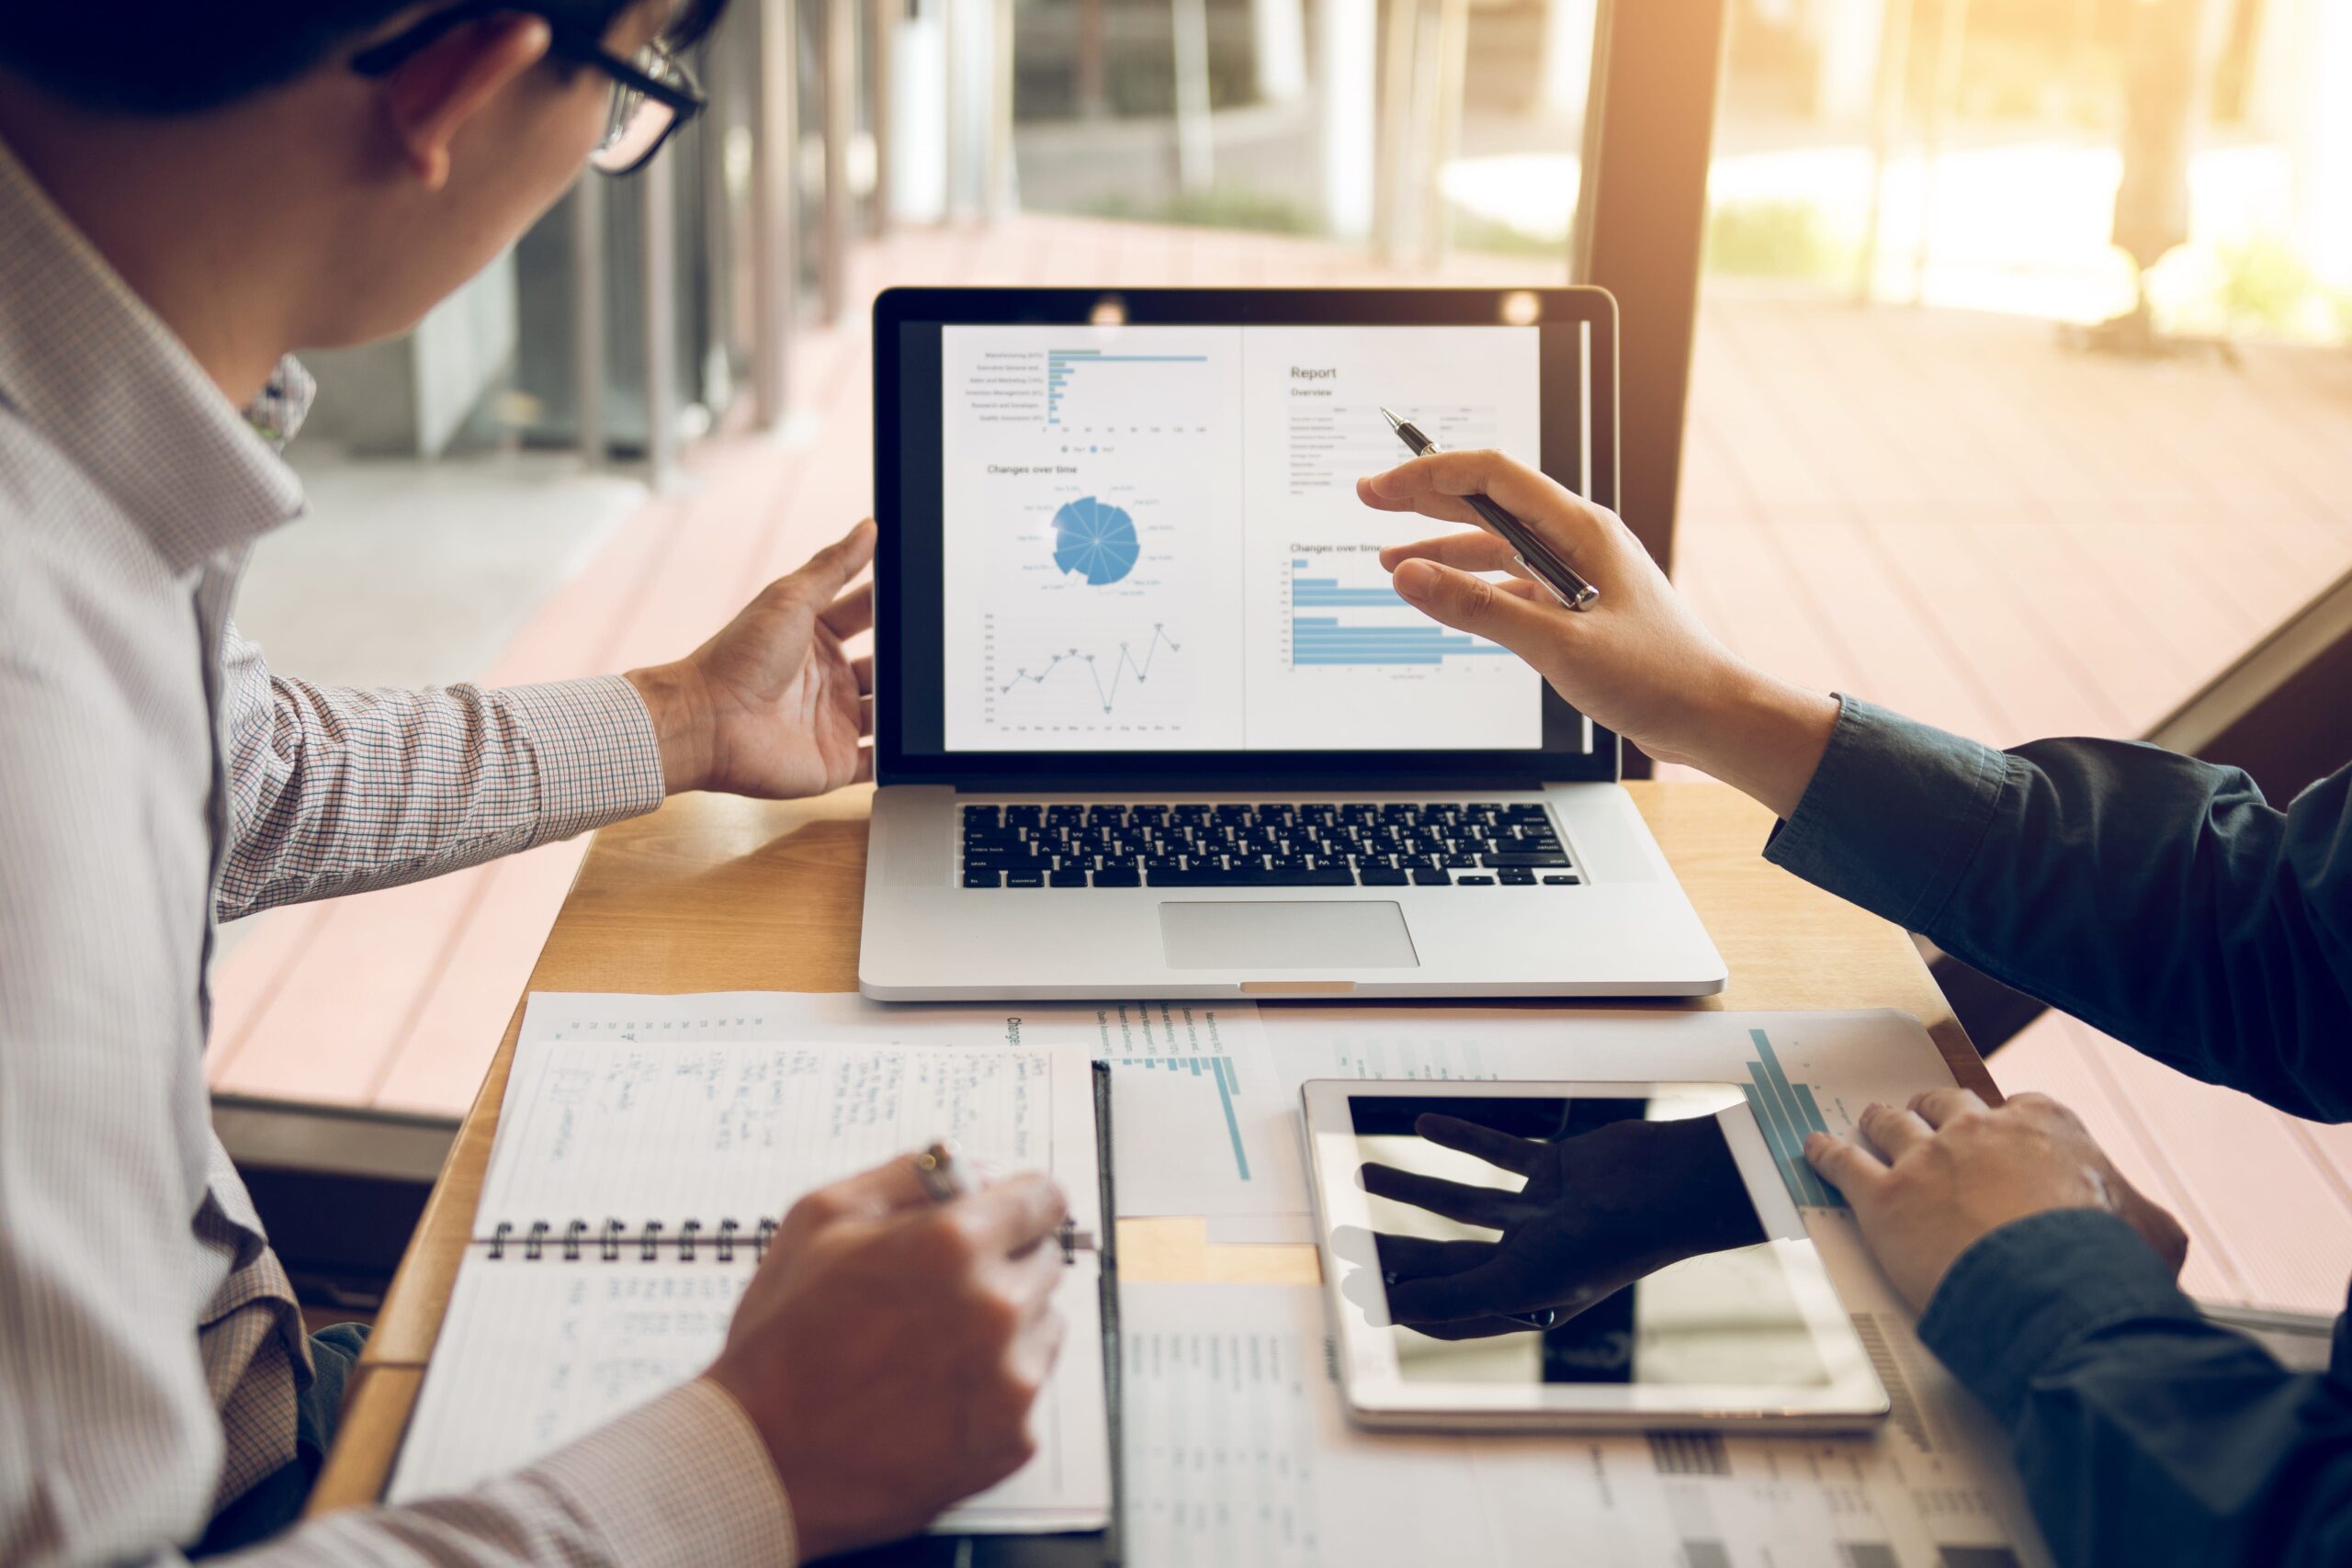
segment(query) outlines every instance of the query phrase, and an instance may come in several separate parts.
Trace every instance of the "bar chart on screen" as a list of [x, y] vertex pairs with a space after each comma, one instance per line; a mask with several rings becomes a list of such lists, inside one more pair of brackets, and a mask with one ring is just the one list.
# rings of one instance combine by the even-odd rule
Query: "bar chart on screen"
[[1346, 581], [1337, 575], [1319, 575], [1312, 558], [1295, 556], [1290, 564], [1288, 661], [1293, 669], [1328, 666], [1429, 668], [1454, 660], [1508, 655], [1508, 650], [1489, 641], [1443, 627], [1415, 613], [1385, 581]]

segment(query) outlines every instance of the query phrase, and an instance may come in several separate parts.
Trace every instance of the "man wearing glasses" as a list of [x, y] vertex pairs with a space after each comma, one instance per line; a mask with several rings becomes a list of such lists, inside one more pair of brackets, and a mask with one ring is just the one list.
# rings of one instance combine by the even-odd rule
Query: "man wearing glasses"
[[933, 1206], [903, 1160], [825, 1190], [790, 1213], [707, 1374], [530, 1468], [464, 1495], [293, 1525], [332, 1431], [354, 1340], [312, 1341], [242, 1186], [210, 1134], [202, 1069], [212, 922], [272, 905], [427, 876], [647, 810], [680, 788], [787, 797], [840, 787], [865, 771], [863, 671], [841, 645], [871, 621], [871, 597], [849, 590], [873, 549], [866, 524], [775, 585], [690, 657], [628, 675], [504, 690], [339, 691], [275, 676], [227, 617], [251, 542], [300, 513], [300, 487], [273, 449], [298, 423], [309, 386], [286, 353], [401, 332], [514, 239], [588, 164], [616, 175], [641, 165], [701, 103], [681, 55], [713, 22], [723, 0], [542, 0], [532, 4], [81, 0], [0, 7], [0, 1563], [153, 1562], [252, 1545], [266, 1562], [786, 1563], [901, 1535], [1023, 1462], [1028, 1406], [1060, 1342], [1049, 1304], [1062, 1196], [1035, 1177]]

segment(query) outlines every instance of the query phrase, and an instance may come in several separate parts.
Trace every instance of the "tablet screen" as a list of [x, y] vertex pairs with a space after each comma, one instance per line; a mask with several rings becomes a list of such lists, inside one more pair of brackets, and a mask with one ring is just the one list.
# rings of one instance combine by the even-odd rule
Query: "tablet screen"
[[1662, 1089], [1643, 1098], [1351, 1095], [1358, 1168], [1380, 1266], [1341, 1278], [1341, 1298], [1392, 1337], [1398, 1376], [1406, 1382], [1820, 1388], [1832, 1379], [1786, 1268], [1784, 1246], [1771, 1244], [1719, 1117], [1748, 1113], [1714, 1099]]

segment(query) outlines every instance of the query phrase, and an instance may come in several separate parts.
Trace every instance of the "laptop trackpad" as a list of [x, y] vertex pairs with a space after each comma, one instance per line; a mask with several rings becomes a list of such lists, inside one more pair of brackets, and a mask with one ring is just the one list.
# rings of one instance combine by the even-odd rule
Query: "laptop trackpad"
[[1171, 967], [1217, 969], [1266, 968], [1322, 970], [1383, 967], [1417, 967], [1419, 960], [1399, 906], [1393, 901], [1329, 901], [1239, 902], [1170, 901], [1159, 905], [1166, 961]]

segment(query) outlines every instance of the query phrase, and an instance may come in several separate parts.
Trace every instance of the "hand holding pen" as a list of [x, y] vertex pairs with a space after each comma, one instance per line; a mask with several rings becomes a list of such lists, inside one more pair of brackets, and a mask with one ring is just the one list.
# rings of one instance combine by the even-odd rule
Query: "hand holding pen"
[[[1570, 706], [1659, 760], [1695, 766], [1752, 795], [1785, 818], [1793, 811], [1826, 748], [1840, 710], [1837, 700], [1780, 680], [1742, 660], [1708, 632], [1629, 528], [1617, 517], [1502, 452], [1468, 450], [1431, 453], [1358, 481], [1358, 497], [1369, 507], [1476, 525], [1385, 549], [1380, 557], [1400, 598], [1435, 621], [1504, 646], [1530, 664]], [[1604, 594], [1580, 615], [1562, 608], [1562, 594], [1523, 574], [1533, 570], [1471, 502], [1475, 496], [1501, 507]], [[1514, 573], [1502, 581], [1479, 574]]]
[[[1472, 491], [1460, 498], [1493, 532], [1511, 547], [1514, 563], [1547, 589], [1566, 608], [1580, 612], [1589, 610], [1599, 601], [1600, 592], [1539, 534], [1484, 493]], [[1413, 423], [1384, 407], [1379, 411], [1393, 431], [1418, 459], [1444, 450]]]
[[[912, 1168], [919, 1182], [933, 1204], [949, 1203], [974, 1191], [969, 1165], [952, 1140], [938, 1140], [913, 1157]], [[1079, 1229], [1066, 1215], [1055, 1234], [1066, 1262], [1073, 1262], [1078, 1252], [1099, 1250], [1099, 1241], [1092, 1232]]]

